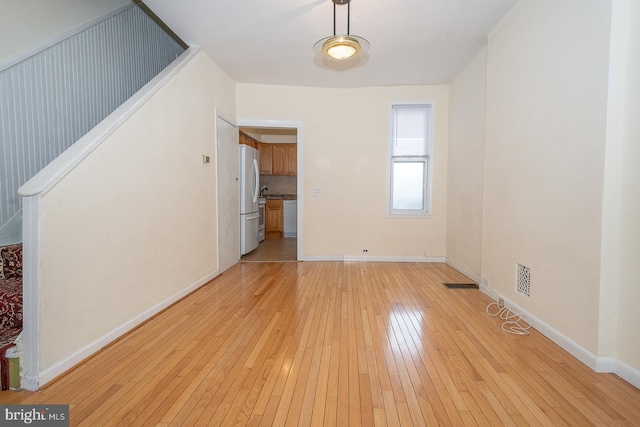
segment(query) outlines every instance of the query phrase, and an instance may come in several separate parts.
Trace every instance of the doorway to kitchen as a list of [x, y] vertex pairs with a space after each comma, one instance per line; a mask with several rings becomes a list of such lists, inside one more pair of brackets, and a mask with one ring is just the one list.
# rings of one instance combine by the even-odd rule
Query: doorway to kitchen
[[240, 142], [257, 146], [260, 159], [260, 207], [261, 219], [260, 242], [257, 248], [240, 259], [241, 262], [277, 261], [302, 261], [303, 257], [303, 171], [302, 150], [303, 142], [302, 121], [238, 119]]
[[278, 239], [266, 239], [259, 244], [258, 248], [243, 256], [240, 260], [242, 262], [277, 262], [296, 261], [297, 243], [297, 238], [285, 237]]

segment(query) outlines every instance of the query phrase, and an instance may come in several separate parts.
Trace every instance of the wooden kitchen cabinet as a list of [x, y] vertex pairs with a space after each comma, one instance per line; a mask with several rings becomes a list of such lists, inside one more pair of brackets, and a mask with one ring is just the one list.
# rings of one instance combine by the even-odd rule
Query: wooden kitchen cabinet
[[272, 175], [272, 144], [264, 143], [259, 143], [258, 147], [260, 158], [260, 175]]
[[284, 205], [282, 199], [267, 199], [265, 210], [265, 239], [271, 239], [282, 238], [284, 229]]
[[297, 144], [286, 144], [286, 156], [287, 162], [286, 175], [297, 175]]
[[272, 173], [275, 175], [285, 175], [286, 167], [286, 147], [282, 144], [272, 144]]
[[286, 175], [293, 176], [297, 175], [297, 144], [293, 143], [263, 143], [240, 131], [239, 136], [239, 143], [251, 146], [258, 149], [260, 157], [260, 175]]
[[272, 144], [272, 175], [297, 175], [297, 144]]
[[254, 148], [258, 149], [258, 146], [259, 142], [250, 136], [240, 131], [239, 134], [239, 144], [242, 144], [250, 146]]

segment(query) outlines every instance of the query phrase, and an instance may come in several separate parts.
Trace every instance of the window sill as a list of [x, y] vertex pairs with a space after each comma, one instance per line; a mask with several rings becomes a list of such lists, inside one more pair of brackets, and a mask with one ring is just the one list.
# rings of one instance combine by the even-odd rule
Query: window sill
[[399, 219], [408, 218], [415, 218], [428, 219], [432, 217], [432, 213], [430, 212], [399, 212], [396, 211], [392, 212], [387, 212], [387, 218], [395, 218], [393, 219], [401, 218]]

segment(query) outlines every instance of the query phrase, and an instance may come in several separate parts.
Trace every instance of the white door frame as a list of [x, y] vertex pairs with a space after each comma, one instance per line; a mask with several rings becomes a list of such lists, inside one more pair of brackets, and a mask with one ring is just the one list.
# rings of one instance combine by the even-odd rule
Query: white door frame
[[[240, 258], [240, 229], [239, 220], [240, 216], [239, 203], [231, 208], [227, 207], [221, 210], [221, 185], [230, 185], [230, 182], [223, 182], [221, 169], [220, 158], [221, 144], [219, 130], [219, 120], [223, 121], [236, 129], [235, 133], [236, 137], [235, 143], [235, 147], [238, 147], [237, 135], [238, 137], [237, 125], [234, 121], [229, 119], [217, 109], [215, 109], [215, 145], [214, 149], [216, 172], [216, 217], [218, 233], [217, 266], [219, 273], [221, 273], [237, 262]], [[234, 241], [237, 242], [237, 248], [232, 248], [223, 247], [226, 243], [222, 237], [224, 233], [229, 232], [229, 230], [223, 230], [221, 215], [228, 213], [230, 209], [237, 215], [238, 226], [231, 230], [235, 235]], [[225, 263], [221, 265], [223, 251], [228, 251], [234, 249], [232, 254], [229, 258], [234, 257], [234, 263]], [[233, 183], [235, 192], [239, 195], [237, 161], [236, 163], [235, 180]]]
[[277, 120], [263, 119], [237, 118], [238, 127], [278, 128], [292, 128], [297, 130], [297, 202], [297, 261], [303, 261], [304, 255], [303, 247], [304, 227], [304, 192], [303, 179], [304, 175], [303, 160], [303, 122], [299, 120]]

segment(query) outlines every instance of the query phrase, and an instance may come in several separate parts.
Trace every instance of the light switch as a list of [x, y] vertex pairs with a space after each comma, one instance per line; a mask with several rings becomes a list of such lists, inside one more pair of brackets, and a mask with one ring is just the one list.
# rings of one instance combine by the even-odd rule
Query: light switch
[[202, 158], [203, 163], [210, 163], [210, 157], [206, 155], [203, 155]]
[[316, 187], [314, 188], [313, 189], [313, 193], [312, 191], [313, 196], [321, 196], [321, 189], [317, 187]]

